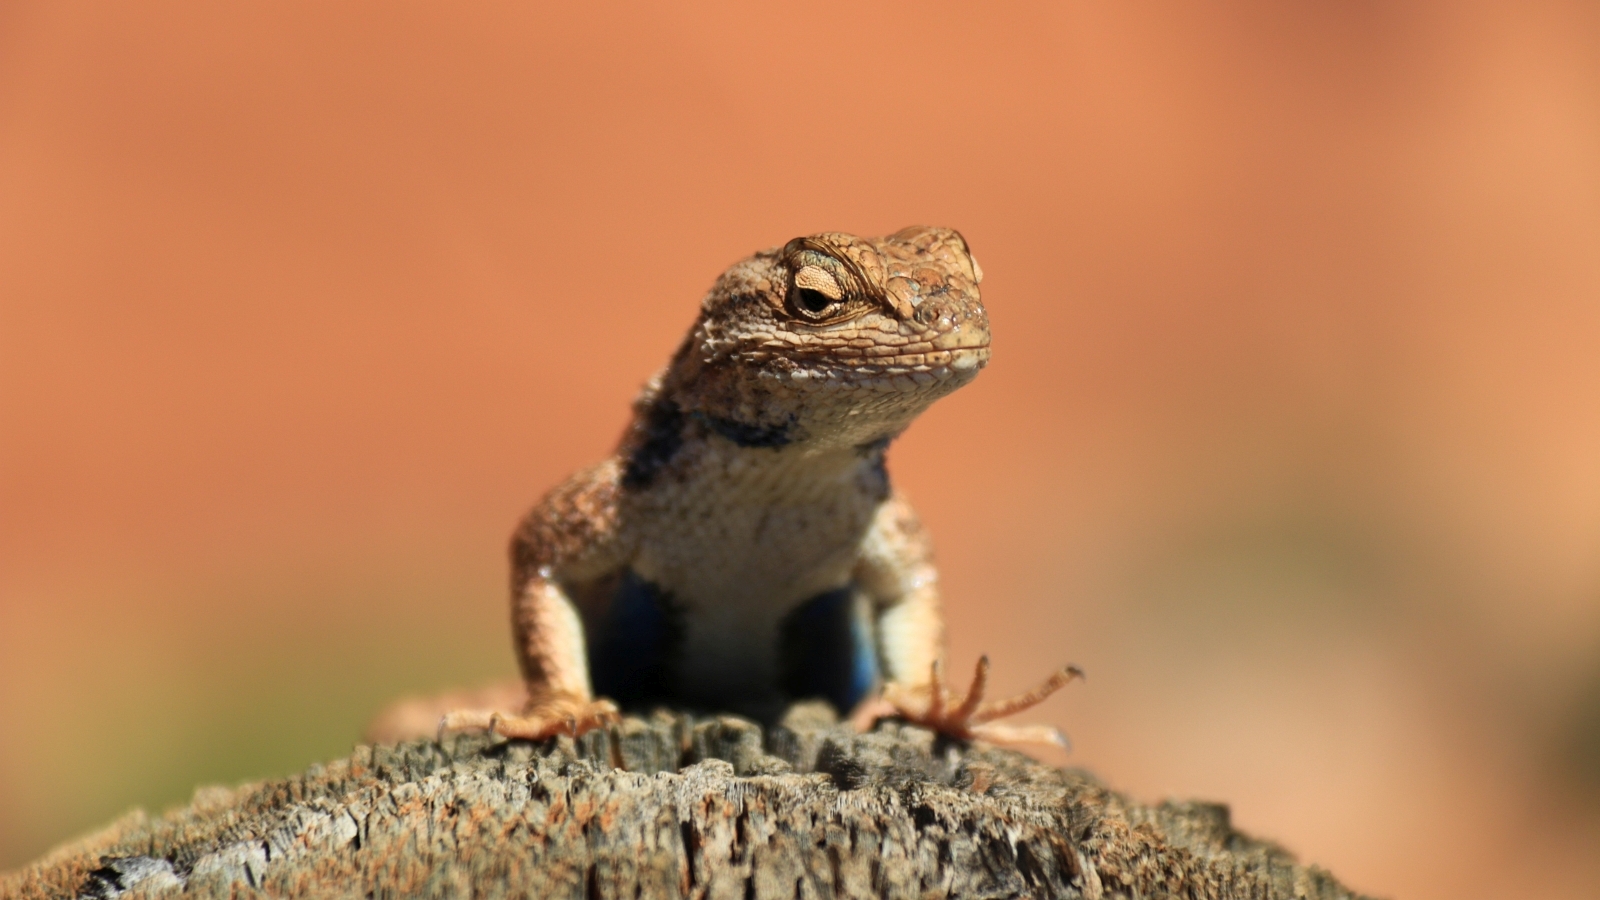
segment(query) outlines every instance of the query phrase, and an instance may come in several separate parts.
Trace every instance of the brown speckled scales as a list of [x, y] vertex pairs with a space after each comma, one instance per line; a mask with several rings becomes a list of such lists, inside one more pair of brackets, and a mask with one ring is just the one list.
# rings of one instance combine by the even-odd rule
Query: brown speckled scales
[[[643, 390], [616, 455], [555, 487], [524, 519], [512, 543], [512, 622], [526, 690], [457, 698], [440, 729], [486, 728], [522, 738], [583, 731], [615, 721], [617, 707], [665, 704], [771, 719], [791, 701], [820, 696], [846, 712], [880, 686], [879, 700], [859, 706], [862, 723], [893, 712], [956, 736], [1035, 740], [1053, 733], [984, 723], [1035, 702], [1071, 677], [1066, 669], [1021, 701], [981, 706], [986, 661], [966, 696], [949, 695], [938, 677], [944, 629], [929, 543], [910, 506], [889, 484], [883, 457], [888, 444], [933, 402], [970, 381], [989, 359], [990, 332], [978, 289], [983, 274], [961, 235], [947, 228], [911, 227], [881, 239], [826, 233], [803, 237], [735, 264], [714, 283], [680, 349]], [[391, 710], [373, 729], [374, 736], [398, 738], [429, 729], [438, 720], [437, 701]]]

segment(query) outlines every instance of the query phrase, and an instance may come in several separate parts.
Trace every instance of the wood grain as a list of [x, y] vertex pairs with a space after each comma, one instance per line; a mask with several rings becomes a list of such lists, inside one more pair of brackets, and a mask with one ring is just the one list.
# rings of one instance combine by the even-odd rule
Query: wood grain
[[0, 896], [20, 898], [259, 894], [290, 897], [842, 898], [847, 897], [1021, 897], [1352, 898], [1328, 873], [1300, 865], [1282, 849], [1233, 831], [1224, 806], [1196, 803], [1137, 804], [1109, 790], [1083, 771], [1055, 769], [1011, 751], [942, 741], [924, 730], [889, 722], [862, 736], [838, 724], [824, 708], [802, 705], [766, 732], [748, 721], [660, 712], [578, 740], [493, 742], [482, 736], [359, 747], [348, 757], [284, 778], [230, 789], [202, 788], [191, 805], [155, 819], [138, 812], [0, 881]]

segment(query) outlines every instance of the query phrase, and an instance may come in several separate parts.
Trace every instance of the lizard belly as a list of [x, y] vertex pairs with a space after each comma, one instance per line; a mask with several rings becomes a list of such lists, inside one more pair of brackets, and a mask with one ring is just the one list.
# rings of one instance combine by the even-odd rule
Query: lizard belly
[[[856, 475], [845, 465], [836, 477], [817, 483], [749, 483], [722, 473], [700, 483], [706, 487], [675, 493], [676, 504], [641, 504], [628, 519], [635, 549], [629, 577], [649, 595], [649, 604], [618, 594], [606, 630], [615, 634], [630, 616], [656, 619], [660, 638], [654, 675], [633, 680], [655, 699], [767, 717], [790, 699], [819, 695], [846, 709], [870, 687], [877, 667], [866, 614], [850, 580], [860, 546], [880, 498], [854, 488]], [[597, 692], [606, 693], [602, 672], [615, 657], [602, 642], [591, 662]]]
[[[711, 652], [694, 651], [683, 626], [684, 618], [660, 589], [628, 571], [614, 589], [607, 615], [589, 623], [589, 661], [594, 691], [628, 708], [640, 710], [663, 704], [733, 712], [762, 720], [773, 720], [793, 699], [822, 698], [846, 713], [870, 692], [880, 673], [865, 601], [853, 584], [802, 601], [771, 629], [772, 640], [761, 640], [751, 635], [736, 635], [731, 645], [726, 636], [693, 632]], [[753, 653], [728, 653], [728, 646], [749, 647]]]

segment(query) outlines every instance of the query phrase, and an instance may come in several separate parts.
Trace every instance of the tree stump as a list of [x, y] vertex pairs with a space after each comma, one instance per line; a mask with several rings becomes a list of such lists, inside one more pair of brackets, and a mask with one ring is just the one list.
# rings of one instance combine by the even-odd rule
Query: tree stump
[[951, 897], [1178, 898], [1350, 898], [1356, 896], [1318, 868], [1300, 866], [1286, 851], [1232, 830], [1226, 806], [1202, 803], [1135, 804], [1080, 771], [1055, 769], [1011, 751], [950, 741], [891, 721], [869, 734], [856, 735], [823, 707], [801, 704], [770, 730], [732, 717], [700, 718], [662, 711], [603, 732], [536, 743], [459, 734], [443, 741], [357, 747], [350, 756], [285, 779], [198, 791], [191, 805], [154, 819], [139, 812], [0, 880], [0, 896], [22, 898], [270, 895], [303, 897], [758, 898]]

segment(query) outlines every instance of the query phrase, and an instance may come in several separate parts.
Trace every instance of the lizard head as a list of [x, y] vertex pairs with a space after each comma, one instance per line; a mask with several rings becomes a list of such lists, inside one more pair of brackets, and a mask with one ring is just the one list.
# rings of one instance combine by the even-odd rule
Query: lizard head
[[989, 359], [990, 331], [978, 286], [983, 274], [961, 234], [949, 229], [913, 226], [882, 238], [863, 238], [841, 233], [823, 233], [794, 239], [781, 248], [759, 253], [724, 272], [703, 302], [701, 316], [667, 374], [679, 398], [711, 423], [730, 423], [723, 433], [752, 435], [773, 447], [801, 441], [816, 445], [862, 444], [893, 437], [932, 402], [971, 380]]

